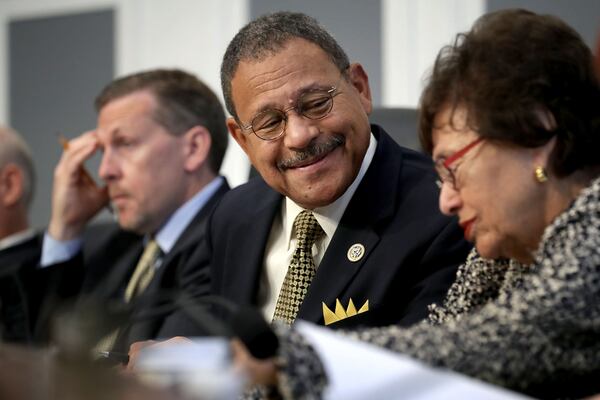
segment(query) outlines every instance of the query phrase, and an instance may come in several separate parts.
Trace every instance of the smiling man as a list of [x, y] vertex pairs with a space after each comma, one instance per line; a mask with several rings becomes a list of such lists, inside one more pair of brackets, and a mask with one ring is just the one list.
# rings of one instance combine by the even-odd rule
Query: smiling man
[[468, 247], [455, 221], [441, 215], [437, 206], [438, 191], [431, 161], [424, 155], [398, 146], [380, 127], [368, 124], [372, 103], [367, 73], [360, 64], [350, 62], [336, 41], [313, 19], [303, 14], [283, 12], [261, 17], [245, 26], [230, 43], [223, 60], [221, 78], [226, 105], [232, 117], [227, 120], [228, 131], [246, 153], [260, 176], [225, 195], [209, 222], [208, 238], [213, 292], [241, 304], [251, 304], [260, 307], [265, 317], [291, 324], [298, 318], [335, 327], [396, 324], [409, 325], [425, 317], [428, 304], [440, 300], [454, 278], [457, 265], [465, 259]]
[[[228, 190], [228, 184], [218, 174], [227, 144], [227, 133], [223, 108], [214, 93], [194, 76], [179, 70], [153, 70], [124, 77], [111, 82], [95, 100], [99, 112], [97, 128], [71, 140], [55, 170], [51, 221], [44, 242], [42, 266], [61, 262], [83, 263], [85, 268], [83, 292], [97, 301], [136, 302], [141, 309], [155, 309], [164, 299], [165, 291], [179, 289], [183, 270], [196, 265], [194, 255], [204, 239], [204, 227], [208, 216], [221, 196]], [[126, 351], [132, 341], [151, 339], [164, 334], [168, 336], [179, 334], [177, 327], [166, 324], [166, 318], [157, 317], [116, 331], [102, 342], [100, 349]], [[110, 200], [119, 225], [95, 231], [86, 243], [93, 250], [82, 252], [82, 235], [87, 224]], [[83, 163], [98, 151], [102, 154], [99, 175], [106, 185], [99, 188], [83, 170]]]

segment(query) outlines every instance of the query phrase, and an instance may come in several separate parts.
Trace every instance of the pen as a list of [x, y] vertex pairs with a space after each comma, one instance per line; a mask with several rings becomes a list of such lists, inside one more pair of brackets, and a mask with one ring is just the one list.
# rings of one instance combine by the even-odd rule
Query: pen
[[[87, 170], [84, 166], [81, 166], [80, 170], [82, 179], [88, 184], [90, 184], [94, 186], [96, 186], [95, 180], [93, 179]], [[61, 134], [59, 133], [57, 134], [59, 142], [64, 150], [68, 150], [69, 146], [69, 141]]]
[[115, 364], [121, 364], [126, 365], [129, 361], [129, 355], [125, 353], [116, 352], [112, 351], [97, 351], [98, 360], [99, 359], [103, 359], [107, 361], [105, 362], [111, 362]]

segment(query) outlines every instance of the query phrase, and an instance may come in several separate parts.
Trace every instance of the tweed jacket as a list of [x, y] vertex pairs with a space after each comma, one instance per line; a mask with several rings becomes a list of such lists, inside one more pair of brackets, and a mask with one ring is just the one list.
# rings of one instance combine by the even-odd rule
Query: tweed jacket
[[[345, 333], [356, 338], [391, 350], [409, 355], [433, 366], [447, 368], [501, 386], [540, 398], [582, 397], [600, 392], [600, 263], [600, 178], [596, 178], [588, 188], [584, 189], [576, 200], [546, 228], [532, 264], [522, 265], [510, 260], [498, 261], [484, 260], [474, 250], [459, 270], [455, 283], [451, 287], [442, 306], [430, 306], [428, 320], [407, 329], [392, 326]], [[297, 332], [281, 333], [280, 366], [283, 377], [280, 391], [294, 398], [319, 398], [326, 385], [326, 376], [316, 354]]]

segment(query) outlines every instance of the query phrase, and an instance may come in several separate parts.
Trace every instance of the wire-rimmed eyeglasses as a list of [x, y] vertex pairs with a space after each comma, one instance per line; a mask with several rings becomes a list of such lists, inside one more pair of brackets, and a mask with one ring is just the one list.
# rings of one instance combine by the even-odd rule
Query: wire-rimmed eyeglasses
[[250, 124], [246, 125], [240, 125], [243, 130], [251, 130], [259, 138], [268, 141], [274, 140], [280, 137], [284, 134], [286, 128], [288, 117], [287, 115], [290, 110], [294, 110], [297, 114], [313, 120], [318, 120], [327, 116], [333, 108], [333, 98], [341, 93], [338, 89], [339, 83], [343, 77], [343, 73], [338, 84], [327, 89], [315, 89], [309, 90], [301, 94], [298, 98], [295, 105], [283, 110], [277, 109], [268, 109], [261, 112], [253, 117]]

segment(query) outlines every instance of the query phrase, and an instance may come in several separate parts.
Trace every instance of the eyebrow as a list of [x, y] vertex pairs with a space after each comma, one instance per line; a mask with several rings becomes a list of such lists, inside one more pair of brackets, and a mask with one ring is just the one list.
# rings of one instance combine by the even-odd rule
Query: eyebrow
[[[112, 144], [117, 140], [119, 139], [128, 137], [126, 133], [122, 131], [121, 127], [117, 127], [107, 131], [107, 139], [106, 144]], [[104, 143], [100, 142], [103, 148], [106, 147]]]
[[[325, 85], [315, 82], [312, 83], [301, 88], [295, 90], [290, 98], [294, 100], [290, 102], [290, 105], [296, 106], [299, 98], [304, 94], [310, 91], [315, 90], [327, 90], [335, 86], [333, 85]], [[265, 111], [272, 110], [276, 109], [279, 110], [287, 109], [289, 107], [281, 107], [280, 105], [273, 102], [268, 102], [255, 111], [251, 116], [252, 119], [257, 115]]]

